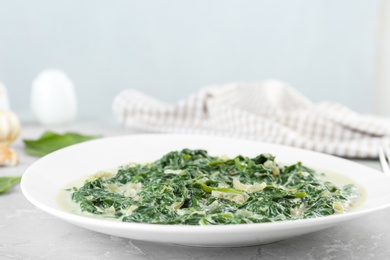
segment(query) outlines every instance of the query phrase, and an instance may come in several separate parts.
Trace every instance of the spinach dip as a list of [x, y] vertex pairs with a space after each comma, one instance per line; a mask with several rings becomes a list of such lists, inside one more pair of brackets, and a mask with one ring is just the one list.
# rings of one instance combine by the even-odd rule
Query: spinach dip
[[230, 158], [210, 156], [205, 150], [195, 150], [185, 149], [181, 151], [174, 151], [153, 162], [145, 164], [131, 164], [119, 167], [115, 173], [107, 172], [100, 172], [91, 176], [79, 187], [75, 186], [65, 190], [68, 196], [81, 212], [105, 218], [128, 222], [159, 224], [196, 225], [215, 225], [259, 223], [312, 218], [345, 213], [357, 204], [361, 193], [355, 184], [348, 184], [339, 187], [321, 177], [324, 173], [317, 172], [299, 163], [281, 167], [275, 160], [275, 157], [269, 154], [261, 154], [253, 158], [238, 155], [234, 158]]

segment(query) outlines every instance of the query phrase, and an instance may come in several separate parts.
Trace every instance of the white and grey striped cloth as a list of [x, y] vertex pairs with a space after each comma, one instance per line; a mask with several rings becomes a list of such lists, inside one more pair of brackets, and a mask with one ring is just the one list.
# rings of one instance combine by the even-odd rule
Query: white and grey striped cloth
[[117, 96], [113, 103], [114, 113], [126, 128], [157, 132], [220, 135], [289, 145], [344, 157], [363, 158], [376, 158], [378, 154], [377, 149], [381, 142], [390, 136], [390, 120], [383, 117], [357, 114], [341, 104], [331, 102], [313, 103], [289, 85], [278, 81], [267, 81], [260, 83], [236, 83], [224, 85], [215, 85], [206, 87], [175, 104], [168, 104], [161, 102], [132, 89], [124, 91]]

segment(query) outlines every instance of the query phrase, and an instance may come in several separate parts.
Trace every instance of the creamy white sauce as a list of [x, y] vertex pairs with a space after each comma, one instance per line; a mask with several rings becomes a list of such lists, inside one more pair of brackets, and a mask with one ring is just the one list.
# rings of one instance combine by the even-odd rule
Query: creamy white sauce
[[358, 197], [353, 201], [347, 211], [351, 211], [355, 210], [364, 203], [365, 199], [366, 201], [367, 194], [363, 186], [358, 183], [354, 181], [350, 178], [336, 172], [319, 170], [314, 170], [319, 174], [319, 178], [324, 181], [328, 181], [334, 184], [338, 187], [341, 187], [350, 184], [352, 184], [356, 186], [358, 191]]
[[[120, 221], [122, 220], [112, 217], [108, 217], [105, 215], [97, 215], [87, 212], [83, 212], [80, 207], [78, 203], [75, 202], [71, 199], [72, 193], [69, 189], [74, 189], [72, 188], [77, 187], [78, 188], [83, 186], [86, 180], [90, 179], [93, 176], [97, 174], [98, 173], [93, 173], [95, 174], [90, 174], [83, 177], [77, 180], [73, 181], [69, 183], [63, 188], [59, 191], [57, 195], [56, 200], [58, 206], [65, 211], [73, 214], [85, 216], [95, 218], [100, 218], [98, 219], [105, 218], [115, 221]], [[118, 168], [116, 168], [109, 170], [103, 172], [105, 172], [109, 173], [116, 174]]]

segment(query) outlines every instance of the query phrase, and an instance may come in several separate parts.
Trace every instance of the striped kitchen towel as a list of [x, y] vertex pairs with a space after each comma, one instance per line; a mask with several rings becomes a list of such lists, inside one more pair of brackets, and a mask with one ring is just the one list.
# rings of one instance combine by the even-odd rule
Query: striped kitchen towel
[[377, 147], [390, 136], [390, 120], [383, 117], [358, 114], [343, 105], [332, 102], [323, 102], [315, 104], [290, 86], [280, 81], [271, 80], [259, 83], [235, 83], [224, 85], [215, 85], [206, 87], [175, 104], [166, 104], [132, 89], [124, 91], [115, 98], [113, 104], [114, 113], [126, 128], [131, 128], [146, 131], [173, 133], [204, 134], [226, 136], [276, 143], [298, 147], [350, 158], [374, 158], [378, 156]]

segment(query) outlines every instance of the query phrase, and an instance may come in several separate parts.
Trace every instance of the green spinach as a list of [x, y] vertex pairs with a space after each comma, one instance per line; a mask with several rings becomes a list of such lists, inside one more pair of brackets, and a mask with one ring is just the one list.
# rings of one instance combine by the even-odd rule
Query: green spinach
[[59, 149], [75, 144], [86, 141], [94, 139], [100, 136], [93, 136], [83, 135], [76, 133], [69, 133], [59, 134], [51, 131], [47, 131], [41, 135], [38, 139], [34, 140], [24, 140], [25, 148], [26, 153], [34, 156], [41, 157]]
[[21, 176], [17, 176], [19, 177], [0, 177], [0, 194], [2, 194], [8, 191], [13, 185], [21, 180]]
[[195, 150], [186, 149], [168, 153], [158, 160], [147, 164], [132, 164], [120, 167], [116, 174], [98, 173], [85, 182], [83, 186], [71, 189], [71, 199], [80, 205], [81, 210], [107, 218], [115, 218], [127, 222], [137, 222], [159, 224], [207, 225], [257, 223], [318, 217], [347, 211], [350, 204], [356, 196], [357, 191], [352, 184], [340, 189], [330, 182], [321, 180], [318, 173], [300, 163], [287, 166], [279, 166], [275, 161], [275, 157], [268, 154], [262, 154], [254, 158], [245, 157], [240, 155], [232, 159], [210, 156], [205, 150]]

